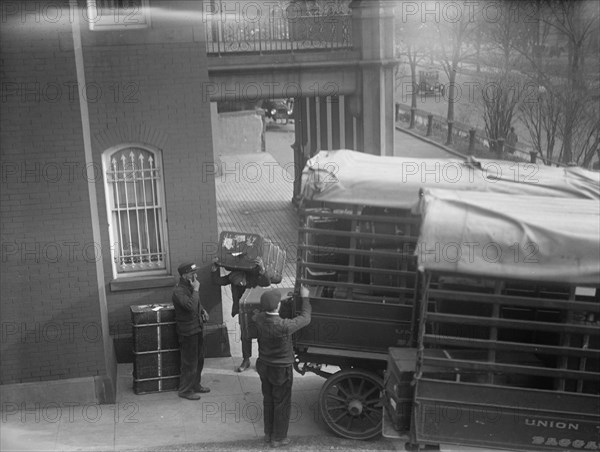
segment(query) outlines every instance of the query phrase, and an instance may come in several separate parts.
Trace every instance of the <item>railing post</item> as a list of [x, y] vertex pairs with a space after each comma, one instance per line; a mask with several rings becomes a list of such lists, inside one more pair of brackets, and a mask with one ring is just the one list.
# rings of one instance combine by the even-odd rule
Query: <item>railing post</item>
[[497, 146], [496, 150], [498, 155], [498, 158], [502, 158], [503, 157], [504, 145], [504, 138], [498, 138], [497, 141]]
[[427, 127], [426, 136], [431, 136], [432, 132], [432, 126], [433, 118], [433, 114], [429, 113], [427, 117]]
[[530, 162], [534, 164], [536, 163], [537, 159], [537, 152], [535, 151], [531, 151], [529, 152], [530, 156]]
[[451, 145], [453, 141], [452, 137], [453, 127], [453, 121], [448, 121], [447, 126], [448, 126], [448, 130], [447, 135], [446, 145]]
[[261, 150], [262, 152], [266, 152], [266, 120], [265, 111], [261, 108], [256, 110], [259, 115], [261, 118], [262, 127], [261, 138]]
[[475, 139], [476, 130], [473, 128], [472, 128], [469, 131], [469, 142], [468, 153], [472, 155], [473, 153], [474, 155]]
[[411, 107], [410, 112], [410, 118], [409, 129], [413, 129], [415, 126], [415, 121], [416, 109], [415, 107]]
[[398, 122], [400, 118], [400, 105], [401, 104], [397, 103], [395, 105], [395, 122]]

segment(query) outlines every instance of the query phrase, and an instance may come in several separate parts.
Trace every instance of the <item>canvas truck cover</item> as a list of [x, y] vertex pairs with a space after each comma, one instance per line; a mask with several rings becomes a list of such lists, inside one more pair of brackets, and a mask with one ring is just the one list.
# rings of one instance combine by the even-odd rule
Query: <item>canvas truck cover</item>
[[459, 159], [424, 159], [378, 156], [347, 150], [321, 151], [307, 162], [302, 175], [302, 198], [306, 200], [397, 208], [410, 208], [416, 205], [420, 188], [443, 188], [457, 190], [470, 190], [518, 195], [543, 196], [561, 198], [584, 198], [600, 200], [600, 174], [575, 167], [563, 168], [526, 163], [489, 160]]
[[597, 286], [600, 282], [600, 204], [597, 200], [556, 198], [532, 196], [518, 196], [495, 193], [485, 193], [436, 189], [425, 189], [422, 195], [419, 206], [422, 222], [420, 235], [416, 249], [419, 269], [457, 273], [468, 275], [559, 282], [585, 286], [590, 285]]

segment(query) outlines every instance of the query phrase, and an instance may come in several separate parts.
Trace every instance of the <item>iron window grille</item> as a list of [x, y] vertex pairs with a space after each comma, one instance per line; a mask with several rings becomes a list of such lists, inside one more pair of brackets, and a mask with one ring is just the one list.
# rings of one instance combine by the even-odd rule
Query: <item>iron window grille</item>
[[128, 146], [105, 155], [104, 168], [112, 259], [114, 276], [145, 276], [166, 274], [168, 270], [168, 252], [164, 198], [164, 189], [159, 152], [135, 146]]

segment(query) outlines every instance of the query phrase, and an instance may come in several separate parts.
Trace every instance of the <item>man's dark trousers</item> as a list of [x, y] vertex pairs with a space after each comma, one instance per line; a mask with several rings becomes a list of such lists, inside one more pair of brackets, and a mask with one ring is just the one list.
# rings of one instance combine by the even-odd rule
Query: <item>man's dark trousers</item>
[[203, 334], [201, 330], [199, 333], [187, 336], [179, 335], [179, 339], [181, 360], [181, 373], [178, 394], [188, 394], [193, 393], [200, 388], [201, 375], [204, 364]]
[[[234, 303], [232, 309], [232, 317], [239, 314], [239, 307], [240, 301], [247, 288], [244, 286], [231, 285], [232, 297]], [[250, 359], [252, 355], [252, 339], [243, 337], [241, 339], [242, 351], [242, 355], [243, 359]], [[241, 328], [242, 320], [241, 315], [239, 315], [238, 320], [240, 325], [240, 332]]]
[[261, 380], [263, 397], [264, 425], [264, 432], [266, 436], [271, 436], [272, 440], [279, 441], [287, 437], [291, 411], [291, 394], [293, 379], [293, 371], [291, 365], [282, 367], [268, 365], [259, 359], [257, 359], [256, 368]]

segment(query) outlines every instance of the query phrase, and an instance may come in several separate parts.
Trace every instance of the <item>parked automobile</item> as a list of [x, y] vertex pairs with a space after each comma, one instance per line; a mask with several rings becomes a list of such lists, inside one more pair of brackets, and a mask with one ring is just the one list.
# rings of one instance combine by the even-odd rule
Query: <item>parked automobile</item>
[[293, 118], [293, 99], [273, 99], [269, 100], [265, 100], [262, 105], [266, 117], [271, 119], [276, 122], [283, 122], [283, 124], [287, 124], [288, 120]]
[[443, 97], [445, 89], [444, 85], [439, 82], [439, 72], [433, 69], [429, 69], [425, 71], [419, 71], [419, 77], [418, 92], [424, 95], [440, 93]]

